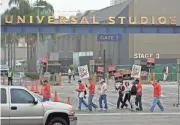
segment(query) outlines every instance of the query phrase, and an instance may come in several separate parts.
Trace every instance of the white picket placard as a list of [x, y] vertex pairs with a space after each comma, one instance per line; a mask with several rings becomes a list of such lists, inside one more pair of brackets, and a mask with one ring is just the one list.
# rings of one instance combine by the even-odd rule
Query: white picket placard
[[86, 65], [78, 67], [78, 71], [79, 73], [80, 79], [85, 79], [89, 78], [88, 66]]
[[140, 78], [141, 70], [141, 66], [139, 65], [133, 65], [131, 73], [131, 77], [138, 78]]

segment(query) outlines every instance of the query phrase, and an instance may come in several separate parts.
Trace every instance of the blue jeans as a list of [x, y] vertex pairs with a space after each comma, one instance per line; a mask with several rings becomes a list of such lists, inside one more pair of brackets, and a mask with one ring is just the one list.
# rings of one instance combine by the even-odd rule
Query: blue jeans
[[88, 107], [87, 103], [85, 102], [83, 97], [79, 97], [79, 106], [78, 107], [81, 111], [81, 107], [82, 103], [83, 103], [85, 107]]
[[151, 106], [150, 111], [153, 112], [157, 103], [158, 107], [162, 110], [160, 111], [164, 111], [164, 108], [161, 103], [159, 98], [155, 97], [154, 96], [153, 104]]
[[97, 105], [92, 102], [94, 95], [90, 94], [89, 93], [88, 102], [88, 106], [89, 110], [92, 110], [92, 107], [97, 108]]
[[44, 101], [49, 101], [51, 99], [43, 97], [43, 101], [46, 102]]
[[102, 105], [102, 101], [104, 101], [105, 108], [104, 106], [104, 108], [107, 109], [108, 109], [107, 104], [107, 96], [105, 95], [100, 95], [99, 100], [99, 105], [102, 110], [103, 106]]

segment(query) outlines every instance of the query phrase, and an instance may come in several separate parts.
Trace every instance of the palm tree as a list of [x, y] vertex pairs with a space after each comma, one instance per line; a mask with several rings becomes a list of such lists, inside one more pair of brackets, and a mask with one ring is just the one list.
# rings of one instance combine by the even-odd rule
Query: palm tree
[[[5, 41], [7, 42], [4, 44], [4, 51], [6, 51], [6, 43], [8, 46], [8, 63], [9, 67], [13, 68], [14, 71], [15, 69], [15, 55], [16, 57], [15, 52], [16, 52], [15, 49], [16, 44], [18, 41], [18, 35], [15, 33], [8, 33], [4, 34], [5, 38], [7, 38], [6, 40], [4, 38], [4, 42]], [[13, 15], [17, 16], [17, 13], [19, 13], [19, 10], [15, 7], [10, 8], [12, 9], [7, 9], [2, 15], [2, 23], [4, 23], [5, 14], [6, 15]], [[14, 45], [14, 50], [13, 48]], [[14, 61], [13, 59], [14, 57]]]
[[[45, 6], [45, 8], [40, 8], [34, 7], [30, 5], [29, 0], [10, 0], [9, 3], [9, 7], [13, 6], [11, 5], [16, 5], [16, 6], [11, 8], [7, 13], [6, 11], [6, 16], [8, 12], [9, 15], [15, 15], [14, 18], [17, 15], [24, 16], [24, 15], [28, 17], [31, 15], [32, 16], [37, 16], [37, 12], [39, 11], [40, 12], [39, 15], [44, 16], [53, 16], [54, 14], [54, 10], [53, 6], [49, 3], [45, 1], [40, 0], [35, 2], [34, 5], [39, 6]], [[28, 71], [35, 69], [36, 65], [36, 44], [35, 46], [37, 39], [37, 35], [35, 34], [24, 34], [25, 40], [27, 44], [27, 57]], [[40, 41], [44, 41], [45, 36], [41, 34], [40, 37]], [[47, 20], [45, 20], [44, 23], [47, 23]], [[16, 11], [13, 11], [14, 10]]]
[[5, 64], [7, 60], [6, 55], [7, 57], [6, 52], [6, 34], [5, 33], [1, 33], [1, 48], [3, 48], [4, 52], [4, 64]]

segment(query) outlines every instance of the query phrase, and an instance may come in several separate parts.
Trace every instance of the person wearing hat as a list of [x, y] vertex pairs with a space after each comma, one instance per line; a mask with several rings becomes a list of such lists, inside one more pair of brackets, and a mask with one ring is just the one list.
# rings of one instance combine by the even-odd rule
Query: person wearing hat
[[[102, 110], [107, 111], [108, 107], [107, 106], [107, 84], [106, 84], [104, 79], [101, 79], [100, 82], [101, 86], [100, 84], [100, 93], [99, 102], [100, 112]], [[102, 101], [104, 101], [104, 105], [105, 105], [103, 110]]]
[[87, 79], [89, 80], [89, 85], [86, 85], [86, 86], [89, 90], [88, 103], [88, 107], [90, 111], [92, 111], [92, 107], [94, 107], [96, 110], [97, 106], [97, 105], [92, 102], [94, 101], [92, 101], [95, 94], [95, 84], [92, 80], [91, 78]]
[[81, 105], [84, 104], [84, 106], [88, 108], [88, 106], [84, 99], [85, 95], [85, 90], [86, 92], [85, 85], [80, 81], [82, 80], [78, 80], [78, 88], [75, 90], [78, 92], [79, 104], [78, 109], [81, 110]]

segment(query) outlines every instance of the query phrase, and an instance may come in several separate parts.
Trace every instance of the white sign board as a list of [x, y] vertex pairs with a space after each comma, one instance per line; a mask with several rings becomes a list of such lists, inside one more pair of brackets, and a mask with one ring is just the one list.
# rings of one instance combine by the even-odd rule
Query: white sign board
[[139, 65], [133, 65], [131, 75], [131, 77], [138, 78], [140, 78], [141, 70], [141, 66]]
[[88, 66], [86, 65], [78, 67], [78, 71], [80, 78], [81, 79], [85, 79], [89, 78]]

